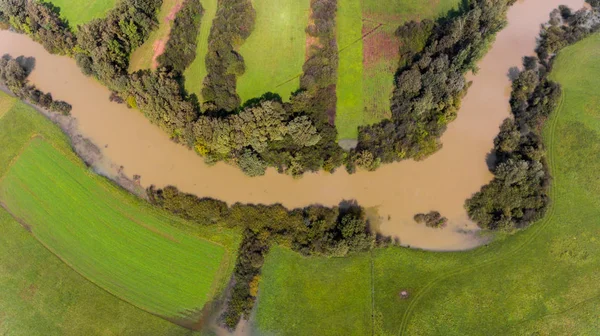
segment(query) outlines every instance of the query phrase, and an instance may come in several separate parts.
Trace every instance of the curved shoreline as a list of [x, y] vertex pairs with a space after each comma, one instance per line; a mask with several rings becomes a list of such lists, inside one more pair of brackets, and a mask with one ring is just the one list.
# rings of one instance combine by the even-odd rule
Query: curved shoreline
[[[399, 237], [403, 245], [433, 250], [461, 250], [473, 248], [485, 242], [477, 237], [477, 227], [468, 220], [463, 205], [465, 200], [491, 179], [485, 160], [503, 119], [508, 116], [508, 68], [520, 64], [521, 57], [532, 53], [539, 30], [539, 24], [546, 21], [551, 10], [564, 3], [576, 9], [583, 4], [583, 0], [528, 0], [514, 4], [508, 14], [509, 24], [497, 37], [491, 49], [479, 64], [480, 70], [476, 76], [469, 76], [473, 84], [464, 100], [456, 121], [450, 124], [446, 134], [442, 137], [443, 149], [422, 162], [408, 161], [386, 165], [374, 172], [361, 172], [351, 175], [340, 169], [335, 174], [319, 173], [307, 174], [300, 180], [269, 170], [264, 177], [248, 178], [235, 167], [220, 163], [210, 167], [195, 153], [170, 141], [167, 135], [147, 120], [140, 112], [108, 101], [109, 91], [96, 81], [83, 75], [73, 60], [60, 56], [50, 55], [40, 46], [25, 36], [5, 31], [0, 32], [0, 52], [36, 57], [36, 67], [30, 77], [31, 81], [42, 90], [50, 92], [58, 99], [67, 101], [73, 106], [72, 115], [78, 122], [79, 132], [96, 144], [104, 156], [118, 166], [124, 166], [124, 174], [130, 178], [140, 174], [143, 187], [153, 184], [159, 187], [174, 185], [183, 191], [232, 203], [280, 203], [289, 208], [317, 203], [329, 206], [336, 205], [346, 199], [353, 199], [379, 217], [381, 233]], [[412, 221], [413, 214], [436, 210], [449, 219], [449, 226], [443, 230], [427, 228]]]

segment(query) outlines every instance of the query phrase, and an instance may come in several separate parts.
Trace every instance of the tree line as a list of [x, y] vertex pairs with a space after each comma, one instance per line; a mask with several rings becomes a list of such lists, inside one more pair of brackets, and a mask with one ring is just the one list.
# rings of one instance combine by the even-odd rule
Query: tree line
[[227, 307], [222, 317], [222, 321], [228, 328], [233, 329], [242, 317], [248, 318], [255, 301], [258, 281], [265, 257], [271, 245], [275, 243], [307, 256], [314, 255], [342, 257], [350, 253], [369, 250], [376, 246], [384, 246], [392, 243], [391, 239], [379, 237], [370, 232], [364, 210], [353, 202], [345, 202], [337, 207], [325, 207], [317, 205], [289, 210], [279, 204], [269, 205], [257, 205], [236, 203], [229, 207], [226, 203], [208, 198], [200, 198], [194, 195], [180, 192], [177, 188], [170, 186], [163, 189], [147, 188], [148, 199], [151, 203], [183, 218], [201, 225], [217, 225], [232, 228], [241, 228], [243, 232], [243, 239], [240, 245], [234, 273], [234, 285], [227, 302]]
[[29, 84], [27, 78], [30, 72], [33, 61], [22, 56], [15, 59], [8, 55], [4, 55], [0, 60], [0, 85], [4, 86], [16, 96], [42, 108], [65, 115], [69, 115], [73, 107], [69, 104], [60, 100], [54, 100], [51, 93], [45, 93], [38, 89], [33, 85]]
[[203, 8], [199, 0], [185, 0], [182, 5], [181, 9], [177, 13], [170, 31], [168, 40], [164, 51], [157, 59], [160, 67], [165, 67], [171, 70], [181, 73], [193, 62], [196, 57], [197, 44], [203, 12]]
[[387, 163], [410, 158], [422, 159], [436, 151], [441, 147], [439, 139], [446, 129], [448, 123], [455, 119], [461, 100], [469, 87], [464, 75], [469, 71], [476, 71], [476, 64], [488, 50], [497, 32], [505, 26], [507, 8], [516, 0], [471, 0], [455, 18], [435, 22], [424, 20], [420, 22], [409, 22], [397, 29], [397, 34], [401, 40], [400, 63], [395, 78], [395, 86], [391, 102], [391, 119], [372, 125], [360, 127], [357, 147], [353, 153], [350, 164], [355, 164], [367, 169], [375, 169], [379, 163]]
[[470, 218], [484, 229], [509, 231], [525, 227], [544, 217], [550, 203], [549, 190], [551, 177], [548, 167], [546, 150], [543, 141], [542, 132], [543, 126], [549, 116], [557, 107], [561, 98], [561, 89], [559, 84], [552, 81], [548, 78], [554, 56], [563, 48], [582, 39], [594, 32], [600, 30], [600, 14], [596, 7], [593, 11], [581, 10], [574, 13], [566, 6], [561, 6], [550, 14], [550, 22], [542, 27], [537, 48], [537, 57], [523, 57], [523, 69], [513, 81], [510, 102], [512, 118], [508, 118], [502, 123], [499, 133], [494, 142], [494, 151], [495, 161], [491, 170], [494, 175], [493, 180], [467, 201], [465, 205]]

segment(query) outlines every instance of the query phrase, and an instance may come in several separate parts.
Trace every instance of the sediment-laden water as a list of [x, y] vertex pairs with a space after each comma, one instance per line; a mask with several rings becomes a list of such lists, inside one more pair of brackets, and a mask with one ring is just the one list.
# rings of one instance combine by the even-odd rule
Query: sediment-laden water
[[[72, 115], [77, 121], [78, 132], [95, 143], [111, 164], [101, 167], [106, 174], [116, 173], [112, 167], [123, 167], [122, 172], [130, 178], [140, 174], [142, 186], [155, 185], [159, 187], [174, 185], [184, 191], [233, 203], [280, 203], [288, 207], [300, 207], [315, 203], [331, 206], [346, 200], [354, 199], [374, 213], [381, 233], [398, 237], [403, 245], [435, 250], [460, 250], [475, 247], [484, 241], [477, 236], [477, 226], [468, 220], [463, 202], [491, 179], [486, 163], [486, 157], [492, 148], [494, 138], [503, 119], [509, 115], [509, 68], [520, 65], [523, 56], [532, 54], [539, 31], [540, 24], [547, 21], [549, 12], [563, 3], [575, 9], [583, 7], [583, 0], [524, 0], [515, 4], [508, 13], [509, 24], [498, 36], [492, 48], [479, 65], [480, 70], [476, 76], [469, 76], [473, 83], [454, 122], [449, 127], [442, 139], [443, 149], [421, 162], [408, 161], [386, 165], [374, 172], [359, 172], [350, 176], [342, 168], [333, 174], [324, 173], [308, 174], [299, 179], [279, 174], [271, 168], [264, 177], [248, 178], [237, 168], [221, 163], [209, 167], [192, 151], [170, 141], [167, 135], [148, 121], [140, 112], [108, 101], [109, 91], [94, 79], [84, 76], [71, 58], [49, 55], [42, 47], [25, 36], [6, 31], [0, 31], [0, 54], [32, 56], [36, 59], [36, 66], [29, 79], [43, 91], [51, 92], [54, 98], [69, 102], [73, 106]], [[412, 221], [414, 214], [436, 210], [450, 220], [446, 229], [431, 229]]]

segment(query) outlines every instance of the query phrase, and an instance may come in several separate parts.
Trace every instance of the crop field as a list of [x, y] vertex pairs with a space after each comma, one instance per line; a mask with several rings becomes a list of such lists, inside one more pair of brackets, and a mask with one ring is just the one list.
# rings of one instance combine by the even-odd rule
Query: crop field
[[70, 25], [74, 30], [79, 25], [83, 24], [96, 18], [101, 18], [105, 16], [107, 12], [115, 6], [117, 0], [51, 0], [48, 1], [60, 8], [61, 16], [67, 19]]
[[132, 72], [143, 69], [151, 69], [155, 68], [155, 55], [160, 48], [164, 48], [168, 40], [172, 24], [177, 7], [181, 4], [182, 0], [163, 0], [160, 10], [158, 14], [159, 27], [151, 33], [146, 41], [132, 53], [129, 66], [129, 71]]
[[[154, 314], [174, 319], [197, 318], [194, 314], [223, 291], [233, 269], [235, 254], [240, 237], [237, 232], [191, 224], [156, 209], [87, 169], [71, 150], [67, 139], [56, 126], [28, 106], [4, 94], [0, 94], [0, 200], [5, 209], [34, 237], [62, 261], [91, 282], [89, 286], [106, 290], [111, 298], [119, 298]], [[116, 307], [131, 307], [131, 315], [140, 320], [152, 316], [125, 303]], [[12, 262], [11, 255], [2, 254], [1, 261]], [[64, 295], [58, 292], [42, 294], [49, 297]], [[87, 301], [99, 300], [98, 305], [104, 305], [102, 298], [91, 298]], [[19, 279], [11, 279], [17, 287]], [[147, 325], [161, 325], [157, 321]]]
[[290, 94], [299, 88], [299, 78], [305, 58], [306, 36], [305, 30], [308, 25], [310, 6], [310, 0], [254, 0], [252, 4], [256, 12], [255, 28], [241, 47], [240, 52], [244, 59], [246, 67], [246, 73], [238, 78], [237, 91], [243, 101], [258, 97], [267, 92], [278, 93], [285, 101], [289, 100]]
[[363, 57], [363, 64], [364, 116], [363, 120], [364, 124], [371, 124], [390, 117], [390, 100], [393, 89], [394, 74], [397, 70], [399, 42], [395, 35], [397, 27], [407, 21], [414, 20], [433, 19], [444, 14], [458, 6], [461, 0], [396, 0], [390, 1], [362, 0], [362, 29], [364, 38]]
[[190, 331], [166, 321], [128, 304], [96, 286], [77, 273], [46, 249], [28, 232], [5, 211], [0, 208], [0, 296], [0, 334], [16, 336], [46, 335], [51, 336], [110, 335], [189, 335]]
[[[372, 257], [366, 254], [343, 259], [304, 258], [289, 251], [275, 249], [267, 258], [260, 286], [256, 323], [258, 330], [289, 335], [310, 335], [321, 329], [320, 335], [335, 335], [337, 330], [346, 330], [351, 322], [363, 325], [355, 334], [364, 334], [370, 325], [375, 335], [595, 335], [600, 326], [597, 313], [600, 308], [600, 290], [596, 284], [600, 281], [600, 182], [597, 173], [600, 169], [600, 92], [596, 89], [600, 84], [600, 35], [596, 35], [561, 51], [555, 64], [552, 77], [563, 85], [563, 101], [546, 124], [544, 132], [553, 179], [552, 194], [553, 203], [545, 218], [527, 229], [512, 235], [501, 235], [492, 243], [468, 252], [436, 253], [393, 247], [374, 251]], [[353, 281], [340, 269], [353, 269]], [[373, 305], [364, 304], [364, 297], [370, 297]], [[399, 295], [401, 291], [408, 291], [408, 299]], [[356, 298], [348, 301], [340, 299], [345, 296]], [[371, 325], [367, 320], [372, 315]]]
[[186, 70], [184, 73], [186, 90], [190, 93], [195, 93], [200, 98], [203, 81], [207, 74], [205, 59], [208, 49], [208, 39], [212, 25], [212, 22], [216, 14], [217, 8], [217, 0], [200, 0], [204, 11], [201, 21], [196, 53], [196, 57], [190, 66]]
[[363, 63], [362, 19], [361, 4], [361, 0], [338, 0], [337, 23], [337, 40], [339, 56], [338, 77], [336, 88], [337, 92], [337, 96], [336, 117], [335, 121], [339, 139], [356, 139], [358, 135], [358, 126], [362, 125], [364, 116]]

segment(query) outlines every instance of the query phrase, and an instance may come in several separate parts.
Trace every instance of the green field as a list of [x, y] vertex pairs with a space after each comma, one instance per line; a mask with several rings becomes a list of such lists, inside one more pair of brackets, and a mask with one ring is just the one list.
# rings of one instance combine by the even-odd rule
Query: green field
[[200, 98], [203, 81], [207, 74], [205, 59], [208, 49], [208, 39], [213, 20], [216, 14], [217, 6], [217, 0], [200, 0], [204, 11], [202, 17], [196, 52], [196, 57], [190, 66], [186, 70], [184, 73], [185, 81], [185, 87], [188, 92], [197, 94]]
[[109, 10], [113, 8], [117, 2], [117, 0], [50, 0], [48, 1], [60, 8], [60, 12], [62, 17], [68, 20], [70, 26], [75, 30], [78, 25], [81, 25], [96, 18], [101, 18], [105, 16]]
[[337, 101], [335, 122], [338, 133], [338, 139], [356, 139], [358, 135], [358, 126], [364, 124], [363, 67], [362, 13], [360, 0], [339, 0], [336, 20], [337, 22], [337, 42], [339, 55], [338, 76], [337, 84], [336, 88], [337, 92]]
[[[53, 124], [24, 104], [1, 94], [0, 109], [7, 111], [0, 121], [0, 200], [5, 208], [48, 249], [88, 280], [117, 297], [154, 314], [169, 318], [180, 319], [190, 318], [222, 292], [231, 275], [236, 248], [239, 243], [239, 234], [230, 231], [191, 224], [156, 209], [88, 170], [70, 149], [68, 141]], [[13, 260], [7, 254], [0, 259]], [[43, 293], [51, 296], [59, 293]]]
[[285, 101], [289, 100], [291, 93], [299, 88], [299, 78], [305, 58], [306, 36], [305, 30], [308, 24], [310, 5], [310, 0], [254, 0], [252, 4], [256, 12], [256, 18], [254, 30], [239, 50], [244, 59], [246, 67], [246, 73], [238, 78], [237, 91], [243, 101], [260, 96], [267, 92], [278, 93]]
[[383, 119], [390, 118], [390, 100], [393, 89], [394, 74], [398, 66], [398, 57], [399, 42], [394, 33], [398, 26], [407, 21], [412, 20], [432, 19], [445, 14], [452, 9], [458, 6], [461, 0], [395, 0], [391, 1], [369, 0], [362, 0], [363, 34], [368, 34], [364, 39], [363, 85], [364, 107], [364, 124], [373, 124]]
[[[344, 334], [364, 335], [370, 325], [375, 335], [596, 335], [600, 327], [597, 313], [600, 307], [600, 253], [600, 184], [600, 103], [600, 35], [596, 35], [560, 52], [554, 67], [553, 78], [563, 85], [564, 93], [562, 104], [547, 123], [544, 132], [553, 177], [552, 206], [545, 218], [528, 229], [509, 236], [502, 236], [489, 245], [468, 252], [436, 253], [393, 247], [375, 251], [371, 260], [373, 269], [365, 268], [365, 255], [345, 259], [305, 258], [286, 250], [275, 251], [267, 259], [259, 291], [256, 327], [263, 332], [290, 335], [311, 335], [320, 330], [319, 335], [338, 335], [337, 330], [349, 330], [348, 324], [352, 322], [363, 326]], [[410, 295], [408, 299], [401, 299], [399, 292], [406, 289]], [[373, 306], [365, 305], [364, 296], [372, 297]], [[353, 270], [353, 279], [340, 270]], [[352, 312], [353, 319], [336, 312]], [[359, 299], [341, 300], [345, 295]]]
[[[51, 336], [78, 335], [190, 335], [189, 331], [139, 309], [121, 300], [88, 281], [64, 263], [36, 240], [34, 236], [26, 230], [0, 207], [0, 298], [0, 335], [15, 336], [46, 335]], [[0, 176], [4, 176], [8, 168], [8, 163], [13, 161], [33, 134], [38, 134], [61, 150], [69, 152], [70, 148], [68, 141], [58, 128], [45, 118], [26, 105], [0, 92]]]
[[175, 5], [176, 5], [181, 1], [175, 0], [163, 0], [160, 10], [157, 16], [159, 23], [158, 29], [151, 32], [147, 40], [142, 45], [135, 49], [130, 58], [129, 71], [132, 72], [143, 69], [149, 69], [153, 68], [153, 60], [155, 44], [162, 43], [166, 45], [172, 25], [172, 21], [167, 18]]

